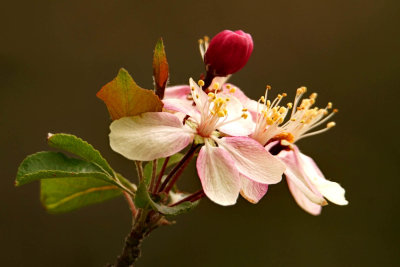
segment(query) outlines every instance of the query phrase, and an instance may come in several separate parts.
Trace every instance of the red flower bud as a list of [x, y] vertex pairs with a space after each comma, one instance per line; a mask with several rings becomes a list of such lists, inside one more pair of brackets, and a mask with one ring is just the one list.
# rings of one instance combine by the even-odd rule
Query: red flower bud
[[234, 73], [240, 70], [247, 62], [253, 50], [253, 41], [251, 35], [240, 30], [233, 32], [229, 30], [224, 30], [212, 38], [208, 48], [204, 56], [204, 61], [206, 65], [207, 74], [208, 73], [214, 76], [226, 76]]

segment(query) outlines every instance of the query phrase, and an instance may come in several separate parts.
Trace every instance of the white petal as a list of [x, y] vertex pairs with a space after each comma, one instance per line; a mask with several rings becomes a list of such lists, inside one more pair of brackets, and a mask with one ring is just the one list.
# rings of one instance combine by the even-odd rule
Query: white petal
[[[248, 114], [248, 118], [245, 119], [241, 117], [243, 113], [243, 106], [237, 98], [229, 95], [220, 94], [219, 97], [223, 98], [227, 98], [231, 99], [227, 103], [226, 107], [227, 111], [227, 117], [216, 126], [221, 131], [229, 135], [234, 136], [246, 136], [252, 133], [254, 129], [255, 125], [251, 117], [251, 114]], [[218, 125], [223, 124], [223, 127]], [[226, 124], [223, 122], [227, 122]]]
[[283, 151], [278, 154], [278, 156], [286, 165], [285, 175], [287, 179], [290, 179], [293, 185], [294, 185], [312, 202], [319, 205], [326, 205], [327, 203], [326, 201], [318, 191], [311, 183], [306, 176], [302, 173], [302, 168], [303, 168], [302, 164], [297, 161], [293, 151]]
[[345, 191], [338, 183], [327, 180], [325, 178], [314, 161], [309, 157], [299, 152], [300, 157], [303, 163], [303, 169], [312, 183], [313, 183], [319, 192], [330, 201], [338, 205], [347, 205], [348, 201], [345, 198]]
[[232, 205], [236, 203], [240, 190], [239, 173], [235, 166], [233, 161], [228, 152], [219, 147], [213, 147], [207, 144], [202, 147], [199, 153], [197, 161], [197, 171], [201, 181], [203, 189], [207, 197], [214, 202], [223, 206]]
[[290, 191], [297, 204], [304, 210], [309, 213], [313, 215], [317, 215], [321, 214], [322, 206], [311, 201], [309, 199], [297, 186], [294, 182], [291, 182], [296, 178], [290, 177], [293, 175], [290, 171], [286, 171], [285, 173], [287, 177], [287, 179], [286, 180]]
[[193, 139], [194, 134], [188, 129], [182, 125], [182, 123], [177, 116], [166, 112], [149, 112], [133, 117], [125, 117], [113, 122], [110, 127], [111, 131], [110, 136], [110, 145], [113, 150], [132, 160], [148, 161], [164, 157], [170, 156], [178, 152], [187, 146]]
[[180, 112], [185, 114], [188, 115], [193, 118], [198, 122], [199, 122], [200, 118], [200, 114], [197, 109], [196, 106], [193, 106], [193, 102], [181, 99], [163, 99], [162, 101], [164, 104], [164, 109], [169, 110]]
[[190, 85], [190, 88], [193, 99], [196, 104], [197, 109], [201, 112], [203, 110], [204, 106], [208, 101], [208, 97], [206, 93], [202, 90], [192, 78], [191, 77], [189, 81]]
[[165, 89], [164, 98], [165, 99], [179, 99], [186, 100], [189, 102], [192, 102], [188, 100], [187, 100], [187, 96], [190, 95], [190, 87], [187, 85], [179, 85], [177, 86], [168, 87]]
[[266, 194], [268, 189], [268, 185], [259, 183], [256, 182], [241, 174], [240, 173], [240, 178], [241, 186], [240, 193], [245, 199], [254, 204], [258, 203], [261, 198]]
[[274, 184], [280, 182], [282, 178], [282, 175], [285, 169], [285, 165], [278, 159], [265, 150], [263, 146], [256, 141], [248, 137], [225, 137], [221, 139], [214, 139], [219, 145], [228, 151], [234, 160], [239, 172], [251, 179], [257, 182], [265, 184]]

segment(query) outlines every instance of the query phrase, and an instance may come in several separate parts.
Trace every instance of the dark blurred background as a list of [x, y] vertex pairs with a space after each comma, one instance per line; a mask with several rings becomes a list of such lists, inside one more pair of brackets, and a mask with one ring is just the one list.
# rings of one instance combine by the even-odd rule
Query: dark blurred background
[[[0, 253], [2, 266], [103, 266], [107, 262], [112, 262], [121, 250], [124, 238], [130, 229], [130, 216], [127, 206], [121, 198], [62, 215], [48, 215], [39, 202], [39, 182], [14, 189], [13, 181], [19, 164], [28, 154], [48, 149], [45, 139], [48, 132], [72, 133], [88, 141], [101, 151], [115, 169], [134, 180], [135, 176], [134, 164], [111, 150], [108, 141], [109, 116], [105, 106], [95, 95], [102, 85], [113, 79], [120, 67], [126, 67], [141, 87], [152, 88], [152, 51], [158, 38], [163, 36], [170, 67], [170, 85], [187, 83], [189, 77], [198, 77], [203, 68], [196, 41], [205, 34], [212, 36], [224, 29], [241, 29], [252, 34], [255, 44], [254, 52], [246, 67], [230, 80], [252, 97], [261, 96], [266, 84], [271, 84], [275, 93], [286, 91], [292, 98], [296, 88], [303, 85], [319, 93], [318, 103], [322, 106], [329, 100], [341, 111], [335, 118], [338, 126], [327, 133], [298, 142], [302, 151], [315, 159], [327, 177], [340, 183], [346, 190], [350, 205], [345, 207], [327, 206], [318, 218], [304, 213], [292, 199], [285, 182], [271, 187], [266, 197], [256, 206], [241, 199], [235, 207], [219, 207], [206, 199], [191, 213], [177, 217], [177, 224], [156, 230], [145, 242], [138, 266], [395, 266], [400, 264], [399, 249], [399, 176], [398, 103], [400, 81], [399, 26], [400, 5], [398, 1], [369, 0], [349, 1], [207, 1], [72, 1], [10, 1], [3, 3], [0, 18], [1, 39], [0, 44], [0, 158], [2, 173], [0, 192]], [[193, 166], [179, 183], [183, 189], [197, 190], [200, 185]]]

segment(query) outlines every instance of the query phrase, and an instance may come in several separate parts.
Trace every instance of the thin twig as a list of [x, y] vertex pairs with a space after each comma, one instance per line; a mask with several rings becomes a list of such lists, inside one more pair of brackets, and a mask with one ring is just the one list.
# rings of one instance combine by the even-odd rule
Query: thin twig
[[144, 178], [143, 170], [143, 166], [141, 161], [135, 161], [136, 169], [137, 169], [137, 173], [139, 178], [139, 182], [142, 182]]
[[131, 197], [128, 193], [124, 191], [123, 193], [125, 198], [132, 213], [133, 218], [135, 218], [137, 214], [137, 210]]
[[152, 192], [154, 185], [157, 173], [158, 161], [156, 158], [154, 161], [153, 159], [152, 166], [152, 175], [151, 182], [149, 187], [149, 191]]
[[164, 191], [168, 193], [179, 177], [182, 172], [194, 155], [197, 149], [200, 145], [192, 145], [192, 146], [187, 152], [179, 163], [173, 168], [164, 181], [161, 186], [158, 192]]
[[188, 201], [195, 202], [193, 201], [197, 200], [205, 195], [203, 189], [200, 190], [188, 196], [177, 202], [170, 205], [170, 207], [176, 206], [184, 202]]
[[164, 162], [158, 177], [157, 182], [154, 188], [153, 189], [152, 193], [155, 194], [157, 192], [162, 180], [162, 177], [168, 164], [168, 162], [170, 158], [171, 157], [166, 157], [168, 158], [165, 158]]

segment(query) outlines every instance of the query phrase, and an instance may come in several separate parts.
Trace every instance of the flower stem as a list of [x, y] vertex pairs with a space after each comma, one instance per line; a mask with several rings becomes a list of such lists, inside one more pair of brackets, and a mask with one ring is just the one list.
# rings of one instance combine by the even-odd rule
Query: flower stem
[[132, 227], [131, 231], [126, 238], [124, 247], [120, 256], [117, 257], [115, 264], [110, 266], [117, 267], [128, 267], [133, 266], [136, 260], [140, 257], [141, 251], [141, 244], [144, 239], [149, 233], [160, 225], [160, 215], [158, 214], [151, 213], [147, 210], [139, 209], [137, 214], [136, 219]]
[[202, 189], [198, 191], [177, 202], [170, 205], [170, 207], [176, 206], [184, 202], [188, 201], [193, 202], [205, 196], [203, 189]]
[[167, 166], [168, 162], [170, 158], [171, 157], [166, 157], [168, 158], [165, 158], [163, 165], [158, 177], [157, 182], [154, 188], [153, 189], [152, 193], [155, 194], [157, 192], [162, 180], [162, 177], [164, 173]]
[[161, 186], [158, 192], [165, 191], [163, 192], [169, 193], [169, 192], [180, 176], [190, 161], [193, 157], [198, 147], [200, 147], [200, 144], [196, 145], [193, 144], [179, 163], [173, 168], [164, 181]]
[[137, 173], [139, 178], [139, 182], [142, 182], [144, 178], [143, 170], [143, 166], [141, 161], [135, 161], [136, 169], [137, 169]]
[[152, 192], [154, 185], [157, 173], [157, 169], [158, 161], [156, 158], [154, 161], [153, 159], [152, 166], [152, 175], [151, 182], [149, 187], [149, 191]]

